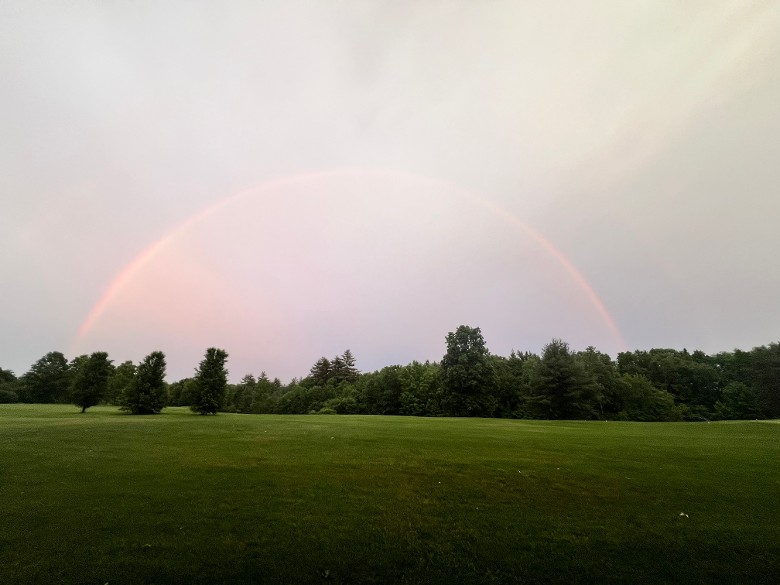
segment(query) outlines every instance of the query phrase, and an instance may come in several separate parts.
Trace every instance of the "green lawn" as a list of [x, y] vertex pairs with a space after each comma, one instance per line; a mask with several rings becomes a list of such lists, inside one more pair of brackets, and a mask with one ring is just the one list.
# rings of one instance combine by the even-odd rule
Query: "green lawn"
[[510, 582], [601, 583], [777, 583], [780, 577], [780, 426], [777, 422], [669, 423], [562, 422], [375, 417], [221, 415], [206, 418], [172, 407], [159, 416], [136, 417], [103, 406], [80, 414], [75, 407], [46, 405], [1, 405], [0, 410], [0, 583], [373, 583], [506, 583]]

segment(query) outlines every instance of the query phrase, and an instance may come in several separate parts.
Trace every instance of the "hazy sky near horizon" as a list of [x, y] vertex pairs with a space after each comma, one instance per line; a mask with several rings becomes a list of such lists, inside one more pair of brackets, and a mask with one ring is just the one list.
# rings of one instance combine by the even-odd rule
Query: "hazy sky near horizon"
[[625, 348], [676, 347], [714, 352], [765, 344], [780, 339], [780, 66], [780, 3], [736, 1], [447, 2], [426, 0], [381, 2], [0, 2], [0, 366], [21, 374], [49, 350], [74, 355], [105, 349], [116, 363], [163, 349], [171, 381], [191, 374], [208, 346], [225, 347], [232, 379], [262, 371], [285, 380], [306, 374], [316, 359], [352, 349], [362, 370], [443, 356], [445, 334], [461, 324], [479, 325], [492, 352], [538, 351], [555, 336], [582, 350], [590, 344], [613, 355]]

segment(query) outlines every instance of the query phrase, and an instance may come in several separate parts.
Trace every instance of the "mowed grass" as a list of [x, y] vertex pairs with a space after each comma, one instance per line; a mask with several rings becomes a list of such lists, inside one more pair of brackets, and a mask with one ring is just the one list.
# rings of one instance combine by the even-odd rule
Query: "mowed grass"
[[167, 409], [159, 416], [129, 416], [104, 406], [81, 413], [71, 406], [3, 405], [0, 409], [0, 583], [509, 583], [514, 582], [595, 583], [777, 583], [780, 578], [780, 424], [769, 422], [651, 424], [325, 416], [194, 415], [185, 409]]

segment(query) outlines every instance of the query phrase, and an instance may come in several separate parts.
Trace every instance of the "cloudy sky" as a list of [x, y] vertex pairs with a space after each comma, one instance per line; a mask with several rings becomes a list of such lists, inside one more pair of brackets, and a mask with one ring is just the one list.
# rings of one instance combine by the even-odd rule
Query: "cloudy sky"
[[461, 324], [480, 326], [492, 352], [538, 351], [555, 336], [582, 350], [590, 344], [613, 355], [624, 349], [667, 347], [722, 351], [765, 344], [780, 339], [780, 34], [780, 3], [773, 1], [425, 1], [134, 2], [104, 1], [33, 2], [3, 0], [0, 10], [0, 364], [20, 374], [47, 351], [62, 350], [68, 357], [105, 349], [117, 363], [163, 349], [169, 360], [169, 381], [191, 375], [207, 346], [225, 347], [232, 379], [263, 370], [284, 380], [305, 374], [316, 359], [352, 349], [362, 370], [443, 356], [445, 334]]

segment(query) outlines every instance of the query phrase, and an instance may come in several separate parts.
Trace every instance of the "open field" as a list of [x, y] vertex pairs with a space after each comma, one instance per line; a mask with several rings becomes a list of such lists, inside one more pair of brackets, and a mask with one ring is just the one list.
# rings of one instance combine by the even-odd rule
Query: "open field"
[[187, 409], [167, 409], [161, 416], [133, 417], [104, 406], [80, 414], [75, 407], [59, 405], [1, 405], [0, 410], [0, 583], [301, 583], [386, 582], [430, 583], [583, 582], [679, 582], [776, 583], [780, 572], [780, 425], [775, 422], [704, 423], [606, 423], [326, 416], [193, 415]]

